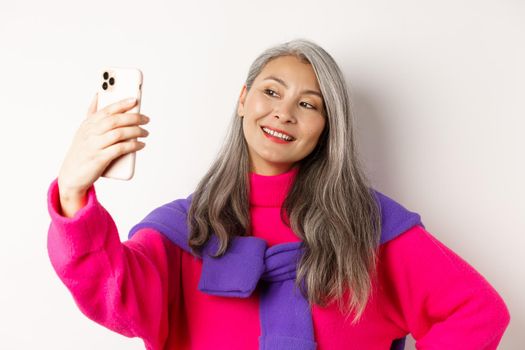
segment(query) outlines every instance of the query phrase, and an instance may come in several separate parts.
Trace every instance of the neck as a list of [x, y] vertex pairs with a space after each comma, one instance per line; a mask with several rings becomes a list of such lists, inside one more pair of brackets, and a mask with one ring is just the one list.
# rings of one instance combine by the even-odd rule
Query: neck
[[284, 165], [279, 167], [280, 166], [274, 167], [276, 166], [268, 167], [257, 167], [252, 163], [250, 166], [250, 173], [254, 173], [259, 175], [270, 176], [274, 176], [289, 172], [292, 168], [298, 167], [297, 163], [287, 164]]
[[297, 167], [292, 167], [286, 172], [275, 175], [265, 175], [249, 171], [250, 189], [250, 194], [249, 198], [251, 206], [274, 207], [281, 207], [294, 181], [299, 168]]

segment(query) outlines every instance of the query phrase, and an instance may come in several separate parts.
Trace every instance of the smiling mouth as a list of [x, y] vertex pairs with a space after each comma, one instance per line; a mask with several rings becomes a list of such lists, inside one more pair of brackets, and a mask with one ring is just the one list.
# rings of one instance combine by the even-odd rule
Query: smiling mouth
[[[261, 127], [262, 132], [268, 135], [287, 142], [292, 142], [296, 140], [297, 139], [289, 135], [285, 134], [279, 133], [267, 127]], [[271, 130], [270, 132], [265, 131], [264, 129]], [[280, 134], [284, 137], [277, 136]]]

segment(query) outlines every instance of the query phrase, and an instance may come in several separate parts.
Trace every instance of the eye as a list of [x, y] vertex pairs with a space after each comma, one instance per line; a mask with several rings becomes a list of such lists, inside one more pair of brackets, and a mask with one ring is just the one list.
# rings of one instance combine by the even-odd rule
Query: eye
[[[265, 90], [264, 88], [264, 93], [272, 97], [278, 96], [275, 91], [271, 90], [273, 89], [266, 88]], [[302, 104], [306, 106], [307, 110], [308, 109], [316, 110], [316, 107], [306, 102], [301, 102]], [[275, 95], [275, 96], [273, 95], [274, 93]]]
[[274, 91], [270, 89], [264, 89], [264, 92], [268, 95], [272, 96], [272, 98], [274, 93], [275, 95], [275, 91]]
[[303, 103], [306, 105], [311, 106], [306, 108], [308, 109], [317, 109], [312, 105], [311, 104], [304, 102], [300, 102]]

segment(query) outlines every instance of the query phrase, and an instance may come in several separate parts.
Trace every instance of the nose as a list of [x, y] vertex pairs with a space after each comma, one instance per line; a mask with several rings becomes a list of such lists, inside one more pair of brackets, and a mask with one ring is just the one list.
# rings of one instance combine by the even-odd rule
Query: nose
[[276, 106], [275, 115], [276, 118], [281, 119], [279, 120], [283, 123], [289, 122], [287, 121], [295, 122], [294, 111], [294, 102], [292, 101], [283, 101]]

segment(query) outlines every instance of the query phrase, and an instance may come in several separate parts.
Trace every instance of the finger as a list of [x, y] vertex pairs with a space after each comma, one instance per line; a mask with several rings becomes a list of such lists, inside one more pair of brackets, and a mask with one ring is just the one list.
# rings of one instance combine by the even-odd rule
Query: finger
[[132, 140], [128, 141], [124, 141], [117, 143], [105, 148], [102, 152], [103, 156], [111, 161], [125, 154], [140, 150], [145, 147], [145, 143], [140, 141]]
[[132, 139], [140, 138], [144, 138], [149, 136], [149, 131], [140, 127], [132, 126], [130, 127], [123, 127], [111, 130], [105, 133], [99, 138], [97, 142], [100, 142], [100, 147], [105, 148], [111, 145], [124, 141]]
[[144, 122], [145, 121], [149, 121], [149, 118], [142, 114], [138, 113], [116, 113], [112, 115], [112, 121], [114, 121], [113, 125], [116, 126], [128, 125], [135, 124], [140, 124]]
[[97, 107], [98, 93], [96, 93], [88, 109], [88, 112], [87, 117], [88, 117], [93, 114], [97, 111]]
[[97, 121], [97, 131], [102, 134], [114, 129], [127, 126], [146, 124], [141, 114], [131, 113], [116, 113], [111, 116], [111, 118], [107, 118], [101, 117], [103, 118]]
[[138, 123], [142, 124], [146, 124], [149, 123], [150, 119], [149, 117], [143, 114], [138, 114], [140, 122]]
[[123, 100], [122, 100], [109, 105], [104, 108], [100, 111], [102, 115], [106, 117], [112, 115], [116, 113], [122, 113], [130, 109], [135, 105], [137, 101], [136, 98], [131, 98]]

